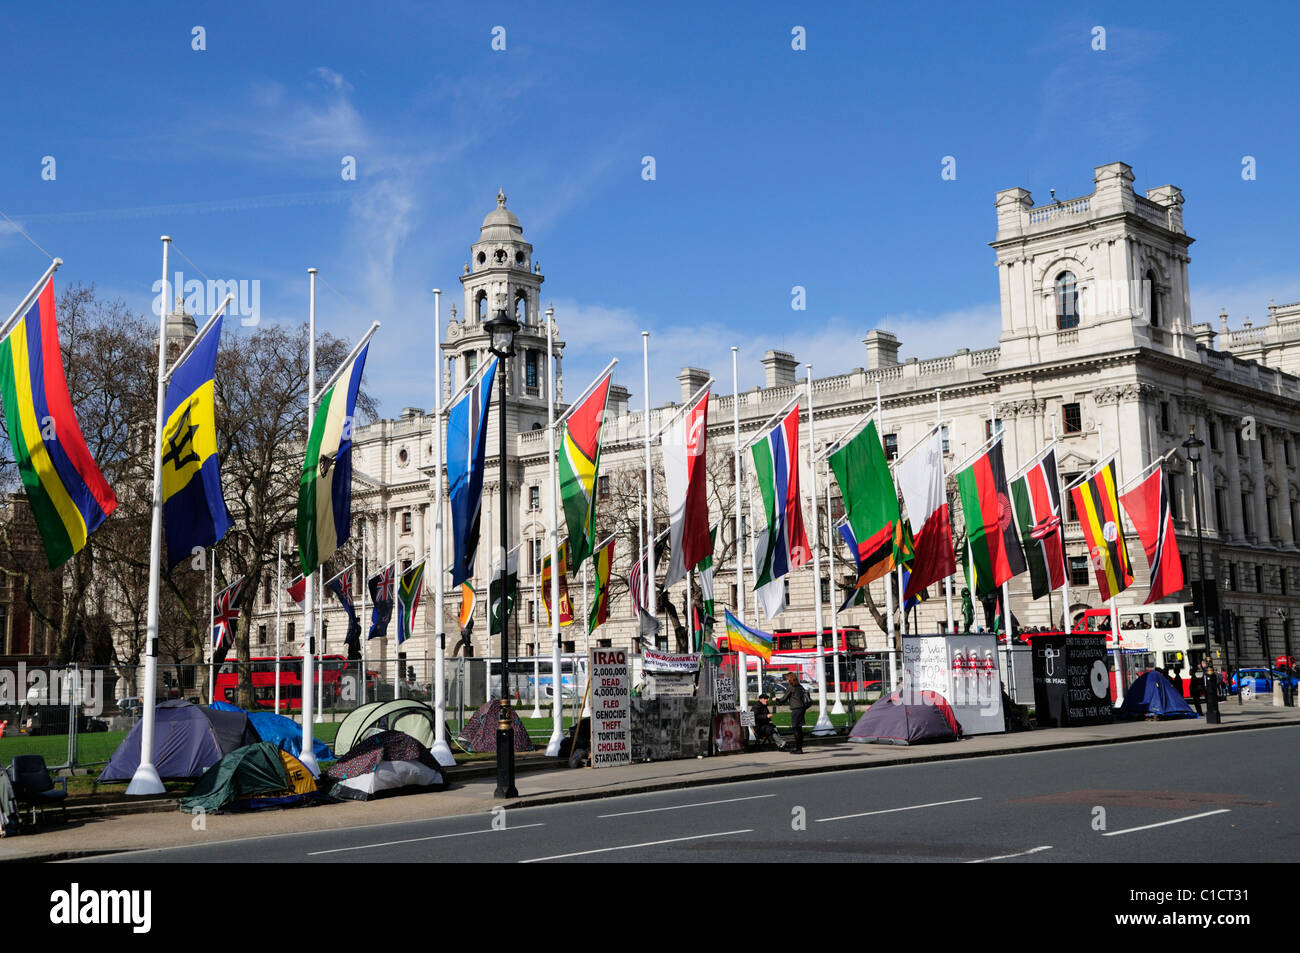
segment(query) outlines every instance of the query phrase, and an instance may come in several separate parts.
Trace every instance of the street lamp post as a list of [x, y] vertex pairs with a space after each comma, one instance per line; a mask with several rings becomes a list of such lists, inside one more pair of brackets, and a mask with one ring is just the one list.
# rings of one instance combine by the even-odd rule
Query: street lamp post
[[[1198, 451], [1204, 446], [1204, 442], [1197, 439], [1194, 425], [1189, 428], [1189, 438], [1182, 444], [1192, 470], [1193, 488], [1193, 502], [1199, 566], [1198, 583], [1203, 620], [1207, 633], [1207, 648], [1213, 645], [1213, 627], [1211, 623], [1213, 614], [1209, 610], [1209, 596], [1207, 584], [1201, 513], [1201, 493], [1199, 467], [1200, 457]], [[1212, 686], [1206, 685], [1207, 723], [1220, 723], [1220, 716], [1217, 703], [1217, 685], [1212, 687], [1216, 695], [1212, 702], [1209, 696]], [[1227, 639], [1225, 634], [1224, 641], [1225, 665], [1227, 660]], [[1194, 669], [1189, 676], [1196, 677]]]
[[507, 471], [506, 376], [508, 361], [513, 355], [513, 338], [520, 325], [507, 314], [505, 295], [498, 292], [496, 313], [484, 326], [490, 336], [490, 349], [498, 359], [497, 377], [499, 382], [498, 413], [499, 429], [500, 545], [501, 556], [500, 621], [501, 649], [501, 700], [496, 742], [497, 780], [495, 796], [502, 798], [517, 798], [513, 743], [513, 725], [508, 677], [509, 649], [508, 643], [510, 599], [508, 569], [508, 529], [509, 511], [506, 484]]

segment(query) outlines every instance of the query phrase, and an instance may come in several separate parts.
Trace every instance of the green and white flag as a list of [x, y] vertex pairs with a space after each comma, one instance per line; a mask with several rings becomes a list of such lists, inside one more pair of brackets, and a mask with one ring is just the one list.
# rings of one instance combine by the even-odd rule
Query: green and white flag
[[[502, 591], [500, 559], [498, 554], [494, 560], [493, 573], [489, 586], [489, 634], [502, 631]], [[505, 613], [512, 611], [517, 590], [518, 556], [519, 546], [509, 552], [507, 559], [507, 575], [505, 593]]]
[[716, 549], [718, 525], [716, 523], [710, 530], [710, 554], [703, 559], [697, 564], [696, 568], [700, 575], [700, 583], [702, 598], [705, 630], [710, 630], [715, 619], [715, 609], [713, 575], [713, 553]]
[[319, 401], [305, 456], [297, 510], [297, 538], [303, 575], [311, 575], [349, 538], [351, 521], [351, 494], [353, 425], [356, 402], [368, 348], [367, 344]]

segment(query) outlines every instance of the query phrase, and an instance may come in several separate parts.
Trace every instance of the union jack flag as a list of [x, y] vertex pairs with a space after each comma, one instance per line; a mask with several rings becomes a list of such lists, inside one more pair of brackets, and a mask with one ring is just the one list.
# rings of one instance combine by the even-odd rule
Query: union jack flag
[[236, 604], [244, 579], [240, 578], [215, 596], [214, 603], [212, 640], [214, 663], [219, 663], [234, 644], [235, 627], [240, 611]]
[[390, 565], [368, 580], [368, 587], [372, 601], [372, 618], [368, 639], [381, 638], [385, 637], [393, 609], [395, 565]]

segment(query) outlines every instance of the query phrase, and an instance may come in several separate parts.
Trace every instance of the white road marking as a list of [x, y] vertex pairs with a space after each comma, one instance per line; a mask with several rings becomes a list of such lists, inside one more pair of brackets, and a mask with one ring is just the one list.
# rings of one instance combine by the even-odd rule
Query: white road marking
[[910, 806], [833, 817], [816, 819], [817, 823], [864, 817], [913, 810], [981, 800], [981, 796], [940, 802], [934, 802]]
[[1219, 809], [1194, 815], [1146, 825], [1117, 831], [1104, 831], [1102, 836], [1115, 836], [1184, 822], [1224, 813], [1229, 813], [1231, 809]]
[[967, 861], [965, 862], [970, 864], [991, 862], [1023, 856], [1029, 855], [1051, 849], [1053, 848], [1050, 846], [1042, 846], [1017, 853]]
[[689, 836], [649, 842], [568, 853], [519, 861], [519, 863], [533, 863], [601, 853], [646, 847], [693, 840], [734, 835], [753, 832], [753, 828], [731, 831]]
[[698, 802], [689, 804], [601, 815], [597, 818], [612, 818], [642, 814], [705, 806], [776, 797], [775, 793], [762, 795], [742, 797], [706, 802]]
[[500, 830], [486, 829], [455, 833], [414, 838], [313, 852], [309, 852], [306, 856], [313, 856], [411, 843], [479, 834], [492, 833], [498, 833], [535, 827], [546, 826], [540, 822], [535, 824], [517, 825], [504, 828]]

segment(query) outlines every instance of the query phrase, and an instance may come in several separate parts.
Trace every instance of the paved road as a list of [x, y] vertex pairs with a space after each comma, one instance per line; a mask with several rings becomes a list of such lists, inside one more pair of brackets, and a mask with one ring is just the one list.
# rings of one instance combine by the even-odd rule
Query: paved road
[[1285, 861], [1300, 857], [1300, 812], [1295, 801], [1300, 726], [1230, 733], [753, 781], [482, 814], [111, 855], [113, 862], [395, 862], [446, 861], [751, 862], [773, 861], [1034, 862]]

